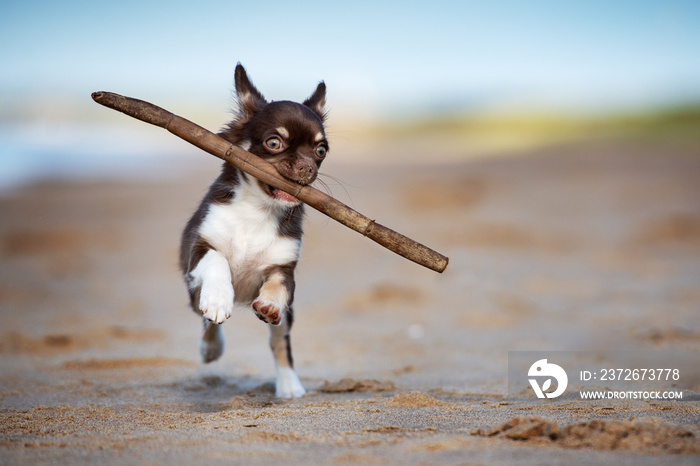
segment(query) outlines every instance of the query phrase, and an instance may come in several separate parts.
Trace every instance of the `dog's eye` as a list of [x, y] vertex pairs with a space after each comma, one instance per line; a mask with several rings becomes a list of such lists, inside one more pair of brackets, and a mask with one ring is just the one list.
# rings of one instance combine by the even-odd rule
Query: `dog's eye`
[[316, 153], [317, 157], [321, 158], [321, 159], [325, 158], [327, 154], [327, 150], [325, 147], [321, 146], [320, 146], [316, 149]]
[[281, 140], [277, 137], [271, 137], [265, 141], [265, 145], [271, 150], [276, 151], [282, 149], [282, 144]]

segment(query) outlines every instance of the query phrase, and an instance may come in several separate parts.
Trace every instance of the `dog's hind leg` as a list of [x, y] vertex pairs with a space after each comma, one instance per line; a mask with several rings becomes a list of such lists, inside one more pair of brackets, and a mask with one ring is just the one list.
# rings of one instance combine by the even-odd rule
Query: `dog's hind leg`
[[306, 392], [293, 367], [293, 359], [291, 350], [290, 335], [290, 331], [293, 321], [293, 313], [292, 309], [286, 309], [279, 325], [269, 325], [270, 329], [270, 345], [276, 365], [276, 396], [282, 398], [302, 397]]
[[221, 330], [221, 326], [212, 322], [205, 317], [203, 320], [203, 331], [199, 347], [201, 356], [204, 363], [208, 363], [219, 359], [223, 353], [224, 349], [224, 338]]

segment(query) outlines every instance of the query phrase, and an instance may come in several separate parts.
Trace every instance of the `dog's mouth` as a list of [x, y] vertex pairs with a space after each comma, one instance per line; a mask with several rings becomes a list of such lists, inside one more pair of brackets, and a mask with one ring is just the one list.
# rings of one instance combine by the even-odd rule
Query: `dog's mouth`
[[[312, 183], [315, 179], [317, 174], [316, 167], [309, 163], [303, 162], [298, 162], [292, 167], [288, 166], [289, 164], [285, 162], [276, 167], [279, 174], [287, 180], [299, 186], [299, 189]], [[302, 202], [295, 196], [272, 186], [267, 184], [267, 190], [271, 197], [280, 202], [289, 206]]]
[[271, 193], [272, 197], [280, 201], [291, 203], [300, 203], [299, 199], [284, 191], [274, 187], [270, 187], [271, 189]]
[[[290, 206], [298, 204], [301, 202], [298, 198], [291, 194], [281, 189], [274, 187], [270, 185], [267, 185], [267, 191], [270, 196], [277, 201], [281, 202], [284, 205]], [[300, 188], [307, 185], [303, 183], [298, 181], [292, 180], [286, 177], [284, 178], [295, 183], [299, 185], [299, 189]]]

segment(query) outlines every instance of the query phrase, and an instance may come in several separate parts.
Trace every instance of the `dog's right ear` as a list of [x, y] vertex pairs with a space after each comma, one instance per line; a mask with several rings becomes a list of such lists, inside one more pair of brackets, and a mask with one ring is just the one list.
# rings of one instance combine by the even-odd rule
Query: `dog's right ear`
[[308, 107], [312, 110], [325, 122], [327, 114], [325, 110], [326, 96], [326, 85], [322, 80], [318, 85], [314, 93], [307, 99], [302, 104]]
[[250, 116], [258, 111], [267, 103], [264, 97], [256, 88], [249, 79], [243, 66], [239, 63], [238, 63], [235, 70], [235, 86], [239, 109], [240, 113], [245, 116]]

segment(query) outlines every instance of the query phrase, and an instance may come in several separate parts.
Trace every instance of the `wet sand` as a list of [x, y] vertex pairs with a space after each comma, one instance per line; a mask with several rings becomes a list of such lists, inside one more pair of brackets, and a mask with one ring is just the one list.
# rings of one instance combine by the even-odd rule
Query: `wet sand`
[[451, 257], [447, 271], [440, 275], [409, 262], [313, 211], [308, 214], [302, 259], [297, 272], [296, 319], [292, 337], [296, 368], [309, 394], [297, 400], [276, 400], [273, 395], [274, 368], [267, 344], [267, 328], [252, 314], [236, 314], [224, 324], [227, 347], [222, 360], [208, 365], [199, 362], [197, 347], [201, 321], [187, 308], [187, 296], [177, 268], [178, 234], [218, 169], [218, 162], [206, 159], [186, 176], [159, 181], [40, 183], [0, 197], [0, 310], [3, 321], [0, 344], [0, 456], [3, 464], [181, 464], [203, 463], [446, 464], [699, 464], [700, 455], [700, 378], [696, 372], [684, 380], [684, 401], [606, 401], [510, 399], [506, 396], [508, 350], [673, 350], [692, 363], [700, 358], [700, 147], [664, 142], [596, 141], [480, 160], [413, 165], [327, 162], [323, 171], [341, 180], [343, 187], [325, 178], [335, 196], [365, 214]]

